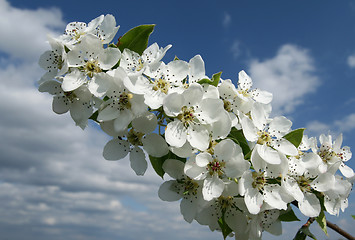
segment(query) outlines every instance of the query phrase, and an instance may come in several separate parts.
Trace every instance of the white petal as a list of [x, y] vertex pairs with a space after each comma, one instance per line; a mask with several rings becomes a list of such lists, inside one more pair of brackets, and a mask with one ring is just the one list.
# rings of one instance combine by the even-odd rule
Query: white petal
[[191, 178], [197, 180], [201, 180], [206, 178], [207, 171], [205, 167], [198, 167], [195, 161], [195, 159], [196, 158], [192, 157], [188, 159], [185, 164], [184, 169], [185, 174]]
[[133, 128], [139, 132], [141, 132], [147, 134], [152, 132], [156, 129], [158, 121], [157, 122], [157, 118], [155, 114], [148, 112], [147, 113], [139, 117], [132, 120], [132, 124]]
[[203, 89], [201, 85], [197, 83], [192, 83], [194, 84], [190, 84], [189, 88], [184, 91], [183, 94], [182, 94], [185, 100], [184, 103], [184, 105], [189, 106], [194, 106], [200, 103], [202, 99], [203, 95]]
[[347, 178], [351, 178], [354, 177], [355, 174], [354, 173], [353, 169], [349, 167], [343, 163], [341, 165], [340, 163], [339, 169], [343, 175]]
[[173, 94], [170, 94], [164, 99], [163, 104], [164, 112], [169, 116], [176, 116], [180, 113], [181, 109], [184, 105], [185, 101], [184, 97], [180, 94], [176, 93], [171, 93]]
[[174, 186], [175, 183], [176, 185], [176, 181], [175, 180], [171, 180], [163, 183], [160, 187], [158, 191], [158, 195], [161, 200], [166, 201], [172, 202], [173, 201], [178, 201], [180, 198], [181, 200], [181, 195], [175, 191], [172, 190]]
[[258, 130], [253, 123], [253, 121], [249, 118], [243, 115], [241, 117], [241, 122], [243, 133], [246, 139], [251, 142], [255, 142], [258, 138], [257, 132]]
[[299, 202], [303, 200], [304, 196], [304, 195], [299, 186], [297, 182], [294, 178], [290, 177], [287, 177], [286, 179], [282, 181], [282, 186], [286, 191], [289, 194], [295, 199]]
[[225, 220], [227, 224], [235, 233], [238, 237], [244, 234], [247, 228], [247, 219], [245, 214], [239, 211], [236, 211], [232, 213], [234, 214], [228, 213], [230, 214], [225, 214]]
[[126, 141], [118, 139], [112, 139], [112, 140], [108, 142], [105, 146], [103, 151], [103, 155], [106, 160], [118, 160], [123, 158], [128, 154], [129, 150], [129, 143]]
[[53, 99], [52, 105], [52, 109], [55, 113], [60, 114], [66, 113], [69, 110], [70, 106], [70, 101], [64, 96], [54, 96]]
[[263, 160], [270, 164], [280, 164], [281, 162], [281, 160], [278, 151], [274, 150], [270, 147], [269, 148], [266, 144], [262, 145], [257, 144], [255, 147], [257, 149], [258, 153]]
[[201, 152], [203, 153], [199, 153], [196, 157], [196, 162], [197, 166], [202, 167], [206, 167], [209, 163], [213, 161], [211, 154], [210, 154], [206, 152]]
[[318, 199], [314, 194], [310, 193], [306, 192], [308, 193], [305, 193], [304, 198], [302, 201], [298, 202], [298, 205], [300, 210], [305, 216], [312, 217], [317, 217], [319, 214], [321, 210], [321, 208], [320, 203]]
[[84, 84], [87, 80], [85, 75], [79, 71], [73, 71], [65, 76], [63, 79], [62, 88], [64, 92], [72, 91], [78, 88]]
[[190, 144], [187, 140], [184, 145], [181, 147], [170, 147], [170, 150], [175, 154], [180, 157], [185, 158], [187, 158], [193, 156], [195, 152], [195, 150]]
[[189, 198], [183, 198], [181, 202], [180, 203], [180, 209], [181, 213], [186, 221], [190, 223], [192, 222], [196, 215], [198, 209], [197, 202], [196, 200], [192, 200]]
[[257, 144], [252, 151], [251, 157], [251, 161], [254, 168], [257, 171], [265, 169], [266, 165], [267, 165], [263, 158], [261, 158], [259, 154], [257, 149], [260, 145]]
[[94, 76], [91, 80], [88, 85], [88, 89], [89, 89], [91, 93], [97, 97], [102, 97], [107, 91], [111, 85], [112, 84], [111, 79], [112, 77], [107, 74], [102, 72], [103, 73], [98, 73], [94, 75]]
[[215, 175], [211, 177], [213, 178], [207, 178], [204, 180], [203, 189], [202, 187], [203, 198], [207, 201], [209, 201], [213, 199], [213, 198], [217, 198], [222, 194], [224, 187], [224, 182], [216, 175]]
[[[224, 111], [219, 112], [219, 116], [218, 120], [212, 123], [210, 132], [212, 133], [212, 139], [221, 139], [225, 138], [229, 135], [232, 125], [232, 120], [229, 113], [223, 110]], [[234, 118], [237, 122], [238, 124], [238, 119], [233, 113]]]
[[131, 122], [133, 119], [133, 115], [131, 111], [129, 110], [124, 110], [119, 112], [120, 113], [118, 117], [114, 120], [114, 126], [115, 130], [119, 132], [125, 130]]
[[136, 147], [130, 151], [130, 163], [131, 167], [135, 172], [138, 176], [139, 175], [143, 176], [147, 168], [147, 162], [145, 158], [145, 155], [142, 149], [138, 147]]
[[185, 164], [181, 161], [174, 159], [169, 159], [165, 160], [162, 166], [163, 170], [171, 177], [175, 179], [180, 179], [184, 177], [184, 170]]
[[117, 64], [121, 57], [121, 53], [119, 49], [117, 48], [108, 47], [108, 48], [102, 50], [98, 56], [98, 59], [100, 66], [101, 69], [106, 70], [110, 69]]
[[283, 133], [287, 133], [290, 129], [292, 125], [292, 123], [290, 120], [283, 116], [277, 116], [279, 117], [275, 117], [270, 123], [269, 127], [269, 131], [271, 134], [280, 132]]
[[201, 56], [199, 55], [197, 55], [190, 59], [189, 64], [190, 68], [189, 75], [189, 79], [190, 83], [193, 82], [197, 81], [206, 77], [205, 74], [205, 67], [204, 62]]
[[221, 99], [217, 99], [207, 98], [208, 99], [203, 99], [200, 104], [200, 111], [195, 113], [199, 113], [198, 114], [197, 118], [199, 119], [201, 123], [208, 124], [212, 123], [220, 119], [220, 115], [215, 113], [220, 113], [225, 111], [223, 106], [223, 102]]
[[238, 77], [238, 88], [242, 90], [247, 91], [250, 89], [251, 89], [252, 85], [252, 81], [250, 77], [248, 76], [244, 70], [243, 70], [239, 72]]
[[272, 100], [273, 96], [272, 93], [270, 93], [266, 91], [258, 90], [260, 89], [256, 89], [252, 91], [252, 95], [255, 100], [255, 101], [265, 104], [269, 104]]
[[169, 151], [168, 146], [163, 137], [155, 133], [151, 133], [142, 138], [143, 147], [146, 152], [150, 155], [154, 157], [161, 157], [167, 154], [168, 154]]
[[264, 186], [264, 201], [274, 208], [286, 210], [287, 208], [287, 203], [283, 201], [283, 200], [280, 194], [281, 188], [278, 184], [269, 184]]
[[187, 130], [179, 120], [175, 119], [174, 121], [169, 123], [166, 128], [165, 133], [165, 138], [167, 143], [172, 146], [177, 147], [181, 147], [185, 144], [187, 136]]
[[297, 149], [292, 143], [285, 139], [277, 139], [274, 143], [273, 147], [277, 150], [286, 155], [292, 156], [296, 156], [298, 155], [298, 151]]
[[263, 198], [262, 194], [257, 190], [259, 189], [252, 188], [248, 188], [246, 191], [244, 198], [246, 206], [247, 206], [248, 210], [251, 214], [257, 214], [259, 213], [263, 203]]
[[187, 139], [191, 145], [193, 147], [202, 151], [206, 150], [208, 148], [210, 139], [209, 134], [209, 132], [205, 126], [201, 125], [197, 125], [193, 124], [194, 125], [190, 125], [187, 130]]
[[303, 166], [304, 167], [308, 169], [314, 169], [318, 168], [318, 167], [322, 162], [322, 160], [318, 154], [312, 152], [308, 152], [304, 154], [301, 159], [301, 163]]

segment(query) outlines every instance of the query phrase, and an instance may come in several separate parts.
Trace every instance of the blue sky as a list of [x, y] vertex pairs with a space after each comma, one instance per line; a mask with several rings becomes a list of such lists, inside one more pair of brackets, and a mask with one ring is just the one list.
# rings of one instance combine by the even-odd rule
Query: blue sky
[[[76, 127], [67, 115], [59, 116], [51, 112], [51, 97], [36, 90], [36, 82], [44, 72], [36, 65], [40, 54], [50, 47], [46, 43], [46, 34], [60, 35], [68, 22], [77, 21], [88, 22], [101, 14], [113, 13], [120, 27], [117, 37], [122, 35], [131, 28], [141, 24], [157, 24], [150, 43], [157, 42], [160, 46], [173, 45], [163, 60], [167, 62], [173, 59], [175, 55], [184, 60], [188, 60], [199, 53], [205, 61], [207, 76], [223, 70], [222, 79], [232, 79], [236, 84], [238, 72], [243, 69], [253, 78], [254, 86], [274, 93], [273, 109], [275, 115], [284, 115], [293, 120], [294, 128], [306, 127], [308, 136], [317, 136], [322, 133], [344, 134], [344, 144], [355, 150], [355, 106], [355, 3], [351, 1], [198, 1], [100, 1], [93, 3], [85, 1], [16, 1], [0, 0], [0, 118], [0, 236], [4, 239], [50, 239], [87, 240], [136, 239], [148, 240], [153, 239], [223, 239], [219, 233], [212, 233], [205, 227], [184, 222], [179, 212], [178, 203], [161, 202], [156, 193], [162, 182], [150, 168], [144, 177], [137, 177], [129, 167], [128, 161], [106, 162], [101, 155], [103, 147], [109, 138], [92, 126], [84, 131]], [[355, 213], [355, 196], [352, 192], [348, 209], [337, 218], [333, 217], [328, 218], [354, 235], [354, 222], [349, 216]], [[298, 228], [306, 221], [302, 217], [303, 223], [283, 224], [285, 234], [278, 238], [266, 234], [264, 239], [292, 239]], [[313, 230], [320, 239], [340, 239], [338, 235], [329, 230], [329, 237], [325, 236], [314, 223]], [[355, 169], [355, 160], [351, 159], [348, 165]]]

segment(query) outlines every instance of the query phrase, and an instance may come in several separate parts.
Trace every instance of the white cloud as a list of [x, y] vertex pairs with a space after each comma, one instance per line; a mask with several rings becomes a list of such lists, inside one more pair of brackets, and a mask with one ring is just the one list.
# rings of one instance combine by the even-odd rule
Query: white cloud
[[10, 57], [24, 59], [31, 61], [38, 59], [39, 54], [49, 47], [42, 43], [46, 40], [46, 34], [42, 33], [54, 34], [59, 28], [62, 32], [65, 26], [60, 10], [55, 8], [49, 9], [25, 10], [19, 9], [12, 7], [6, 0], [0, 0], [0, 27], [1, 31], [0, 52], [3, 52], [9, 55]]
[[[150, 167], [144, 177], [137, 177], [130, 167], [128, 159], [114, 162], [104, 160], [102, 156], [103, 147], [109, 138], [94, 126], [90, 126], [84, 131], [75, 126], [69, 115], [56, 115], [51, 110], [51, 96], [38, 92], [34, 84], [44, 72], [37, 66], [38, 56], [48, 47], [45, 34], [53, 32], [53, 27], [65, 27], [59, 9], [24, 10], [11, 7], [6, 1], [0, 0], [0, 26], [2, 33], [0, 44], [0, 52], [5, 52], [9, 58], [0, 57], [0, 133], [0, 166], [0, 236], [5, 239], [26, 239], [30, 240], [61, 239], [75, 240], [80, 239], [92, 240], [103, 239], [202, 239], [211, 240], [221, 237], [220, 233], [211, 233], [209, 229], [196, 223], [189, 224], [184, 221], [179, 211], [179, 203], [162, 202], [159, 198], [157, 192], [162, 181]], [[13, 29], [14, 23], [22, 23], [13, 30], [7, 25], [8, 21]]]
[[281, 46], [276, 54], [273, 58], [264, 60], [253, 59], [250, 63], [249, 68], [249, 73], [253, 80], [254, 84], [253, 86], [273, 93], [273, 100], [272, 105], [275, 113], [280, 114], [292, 112], [295, 108], [297, 106], [303, 103], [305, 96], [310, 93], [315, 92], [320, 82], [315, 73], [314, 61], [306, 49], [290, 44], [286, 44]]
[[237, 40], [235, 40], [232, 45], [230, 49], [232, 53], [234, 58], [235, 58], [239, 57], [241, 53], [240, 42]]
[[347, 63], [350, 68], [355, 68], [355, 55], [352, 55], [347, 58]]
[[222, 23], [223, 27], [228, 28], [231, 22], [231, 15], [227, 13], [224, 13], [223, 19]]

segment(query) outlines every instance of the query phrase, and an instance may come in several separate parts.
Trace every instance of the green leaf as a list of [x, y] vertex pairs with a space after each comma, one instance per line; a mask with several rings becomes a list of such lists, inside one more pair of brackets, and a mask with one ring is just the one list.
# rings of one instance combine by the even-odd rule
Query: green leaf
[[153, 32], [155, 26], [154, 24], [152, 25], [141, 25], [131, 29], [120, 38], [118, 43], [117, 45], [121, 52], [126, 48], [131, 50], [139, 54], [140, 55], [142, 55], [143, 51], [147, 48], [150, 34]]
[[305, 240], [307, 236], [315, 240], [317, 240], [315, 236], [310, 232], [309, 227], [306, 227], [302, 226], [298, 231], [294, 239], [292, 240]]
[[316, 220], [320, 227], [326, 235], [328, 235], [327, 232], [327, 227], [326, 218], [324, 212], [325, 211], [321, 211], [318, 217], [316, 217]]
[[153, 168], [158, 175], [162, 178], [164, 177], [165, 172], [162, 167], [165, 160], [170, 159], [175, 159], [181, 161], [185, 163], [187, 159], [179, 157], [170, 151], [169, 153], [161, 157], [157, 157], [149, 156], [151, 163], [153, 167]]
[[278, 219], [281, 221], [288, 222], [296, 221], [300, 221], [300, 219], [298, 219], [294, 212], [292, 208], [290, 208], [290, 210], [281, 215], [280, 215]]
[[284, 136], [282, 137], [284, 138], [291, 142], [295, 147], [297, 147], [301, 144], [303, 136], [303, 131], [304, 133], [305, 128], [301, 128], [294, 130], [290, 132]]
[[352, 218], [355, 219], [355, 215], [352, 215]]
[[220, 73], [213, 74], [213, 75], [211, 79], [212, 80], [205, 78], [206, 79], [201, 79], [201, 80], [197, 82], [200, 84], [207, 84], [212, 85], [217, 87], [220, 80], [220, 75], [221, 77], [222, 72], [218, 72]]
[[233, 127], [230, 132], [230, 133], [227, 137], [229, 138], [238, 144], [242, 148], [244, 156], [247, 156], [250, 152], [250, 148], [246, 139], [242, 131], [243, 130], [239, 130], [234, 127]]
[[154, 157], [149, 155], [150, 161], [153, 167], [153, 168], [158, 175], [162, 178], [163, 178], [163, 177], [165, 173], [165, 172], [162, 167], [163, 164], [166, 159], [163, 157], [165, 156], [161, 157]]
[[223, 215], [220, 219], [219, 217], [218, 223], [222, 231], [222, 232], [224, 239], [226, 239], [228, 235], [232, 232], [232, 230], [227, 224], [224, 219], [224, 217]]
[[89, 118], [90, 119], [98, 123], [99, 123], [97, 119], [98, 115], [98, 110], [94, 112]]

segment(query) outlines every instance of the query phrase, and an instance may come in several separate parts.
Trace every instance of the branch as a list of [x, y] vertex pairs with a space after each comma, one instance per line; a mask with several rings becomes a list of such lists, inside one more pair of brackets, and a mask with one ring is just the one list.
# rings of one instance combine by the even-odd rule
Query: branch
[[327, 226], [335, 231], [344, 237], [349, 240], [355, 240], [355, 237], [354, 237], [350, 234], [346, 232], [337, 225], [327, 220]]
[[[349, 240], [355, 240], [355, 237], [354, 237], [350, 234], [345, 231], [337, 225], [327, 220], [326, 222], [327, 226], [328, 227], [332, 229], [336, 232], [344, 237]], [[304, 225], [301, 226], [304, 227], [308, 227], [313, 223], [315, 219], [314, 217], [310, 217]], [[298, 202], [296, 201], [294, 201], [290, 203], [292, 204], [298, 208]]]

